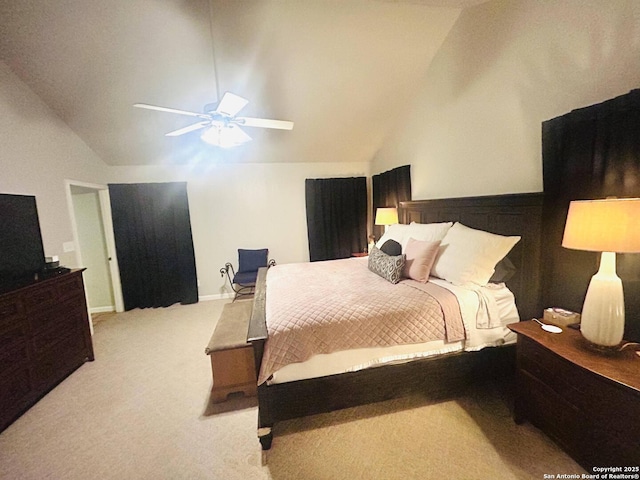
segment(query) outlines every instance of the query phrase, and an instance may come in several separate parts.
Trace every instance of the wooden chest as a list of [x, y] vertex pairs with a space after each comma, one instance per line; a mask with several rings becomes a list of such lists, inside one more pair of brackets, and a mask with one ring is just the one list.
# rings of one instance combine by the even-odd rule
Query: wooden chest
[[225, 305], [208, 346], [205, 351], [210, 357], [213, 377], [212, 397], [214, 402], [226, 401], [228, 394], [241, 392], [246, 396], [255, 396], [257, 391], [257, 379], [253, 349], [246, 339], [250, 315], [253, 301], [245, 300]]

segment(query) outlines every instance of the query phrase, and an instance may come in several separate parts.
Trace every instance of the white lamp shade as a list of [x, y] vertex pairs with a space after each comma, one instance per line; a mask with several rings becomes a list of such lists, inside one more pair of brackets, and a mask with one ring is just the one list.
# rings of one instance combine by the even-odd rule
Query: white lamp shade
[[562, 245], [567, 248], [589, 251], [627, 253], [640, 252], [640, 199], [636, 198], [626, 199], [620, 199], [572, 201], [569, 208]]
[[397, 208], [393, 207], [377, 208], [376, 213], [375, 221], [375, 225], [392, 225], [398, 223], [398, 217]]
[[622, 283], [616, 272], [616, 253], [627, 253], [640, 252], [640, 199], [617, 199], [572, 201], [569, 208], [562, 245], [567, 248], [582, 250], [602, 252], [599, 270], [592, 278], [589, 285], [582, 310], [581, 331], [584, 337], [593, 344], [603, 347], [616, 347], [623, 339], [625, 317], [623, 288]]

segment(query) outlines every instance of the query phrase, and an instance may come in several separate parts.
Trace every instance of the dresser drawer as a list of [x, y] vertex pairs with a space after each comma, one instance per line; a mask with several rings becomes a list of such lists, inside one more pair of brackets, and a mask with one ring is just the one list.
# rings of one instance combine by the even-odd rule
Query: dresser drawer
[[41, 388], [50, 388], [58, 383], [72, 371], [83, 363], [87, 358], [87, 347], [82, 336], [75, 333], [61, 339], [44, 353], [36, 356], [36, 361], [34, 364], [34, 379]]
[[72, 316], [76, 321], [81, 322], [85, 321], [86, 306], [84, 296], [77, 296], [69, 299], [62, 303], [57, 304], [49, 308], [45, 311], [34, 314], [29, 317], [32, 335], [39, 335], [50, 330], [62, 328], [62, 325], [67, 323], [68, 319]]
[[628, 435], [622, 435], [618, 432], [604, 427], [594, 427], [588, 431], [587, 441], [589, 448], [586, 452], [586, 458], [592, 466], [597, 466], [608, 465], [631, 466], [638, 466], [640, 461], [640, 443], [636, 431], [630, 430], [628, 434], [634, 434], [633, 438]]
[[[565, 401], [570, 403], [580, 410], [584, 415], [589, 417], [591, 423], [614, 432], [623, 433], [628, 436], [629, 432], [634, 429], [638, 432], [636, 436], [640, 439], [640, 395], [633, 395], [623, 387], [584, 369], [570, 362], [528, 339], [523, 339], [518, 349], [519, 367], [538, 379], [559, 394]], [[611, 416], [611, 412], [624, 412], [624, 415]]]
[[582, 449], [581, 439], [585, 438], [584, 427], [586, 423], [581, 411], [572, 404], [566, 401], [563, 396], [537, 378], [522, 370], [518, 374], [518, 407], [529, 421], [544, 431], [571, 454], [578, 454]]
[[7, 325], [2, 331], [0, 337], [0, 357], [3, 351], [10, 349], [15, 345], [21, 342], [24, 342], [27, 337], [26, 327], [22, 322], [11, 325]]
[[559, 356], [536, 343], [529, 340], [530, 339], [522, 338], [518, 345], [517, 355], [519, 368], [527, 372], [540, 380], [565, 398], [578, 398], [589, 393], [588, 387], [584, 382], [582, 378], [576, 379], [574, 377], [579, 374], [578, 369], [574, 364], [566, 361]]
[[27, 345], [28, 344], [24, 343], [9, 350], [3, 351], [0, 355], [0, 378], [8, 375], [12, 375], [15, 370], [24, 366], [24, 365], [28, 365], [29, 357]]
[[[619, 386], [603, 381], [596, 385], [589, 395], [578, 400], [580, 407], [585, 414], [589, 416], [591, 423], [596, 430], [606, 432], [612, 439], [619, 438], [625, 438], [627, 443], [632, 443], [638, 446], [640, 453], [640, 395], [631, 395]], [[636, 458], [640, 460], [640, 454]]]
[[[5, 418], [5, 414], [8, 417], [15, 415], [23, 408], [22, 401], [31, 392], [32, 388], [31, 376], [28, 367], [24, 366], [14, 370], [10, 376], [0, 377], [0, 412], [0, 417], [4, 420], [10, 420], [10, 418]], [[6, 423], [1, 421], [0, 423]]]
[[84, 298], [83, 279], [81, 275], [72, 275], [74, 276], [64, 277], [57, 285], [58, 300], [62, 301], [71, 297], [76, 296], [80, 296]]
[[7, 374], [13, 370], [18, 366], [29, 361], [29, 356], [27, 338], [23, 333], [21, 326], [16, 326], [14, 332], [6, 332], [0, 339], [0, 376]]
[[22, 296], [26, 311], [31, 312], [36, 310], [40, 311], [45, 308], [48, 308], [56, 303], [57, 299], [57, 291], [55, 283], [47, 283], [49, 284], [39, 285], [33, 288], [29, 293]]
[[34, 353], [38, 354], [54, 347], [59, 343], [71, 335], [79, 336], [78, 314], [71, 314], [71, 313], [63, 317], [59, 318], [54, 327], [47, 330], [43, 331], [32, 337], [32, 344]]
[[13, 324], [23, 316], [23, 307], [19, 296], [13, 296], [8, 298], [0, 299], [0, 333], [2, 330], [4, 325]]
[[26, 367], [15, 371], [11, 377], [4, 378], [0, 378], [0, 432], [4, 429], [24, 411], [28, 408], [31, 403], [37, 399], [37, 392], [34, 390], [29, 370]]

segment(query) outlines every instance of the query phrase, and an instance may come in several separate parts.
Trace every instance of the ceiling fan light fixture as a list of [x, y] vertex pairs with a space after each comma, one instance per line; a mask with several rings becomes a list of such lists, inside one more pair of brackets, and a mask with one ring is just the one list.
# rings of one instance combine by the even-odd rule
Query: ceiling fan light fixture
[[205, 142], [211, 145], [223, 148], [230, 148], [241, 145], [251, 140], [251, 137], [235, 125], [232, 124], [228, 125], [213, 125], [201, 135], [201, 139]]

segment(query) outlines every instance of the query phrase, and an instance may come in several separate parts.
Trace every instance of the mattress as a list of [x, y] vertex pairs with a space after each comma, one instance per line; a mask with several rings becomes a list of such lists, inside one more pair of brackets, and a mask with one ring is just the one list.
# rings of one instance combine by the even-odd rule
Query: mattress
[[395, 284], [369, 270], [366, 259], [343, 259], [319, 262], [278, 265], [269, 270], [266, 281], [267, 285], [266, 323], [269, 337], [265, 345], [258, 383], [266, 382], [274, 372], [289, 364], [305, 362], [315, 355], [366, 348], [387, 347], [405, 344], [413, 344], [438, 340], [457, 341], [465, 338], [465, 329], [456, 296], [446, 288], [430, 283], [426, 284], [407, 279]]
[[[414, 359], [462, 351], [474, 351], [491, 346], [497, 346], [514, 343], [517, 337], [505, 325], [520, 321], [513, 293], [503, 284], [490, 284], [485, 287], [460, 287], [432, 277], [429, 281], [450, 291], [458, 300], [466, 334], [466, 340], [451, 342], [436, 340], [427, 342], [381, 347], [360, 348], [324, 354], [317, 354], [305, 361], [287, 365], [274, 372], [266, 383], [276, 384], [354, 371], [386, 364], [410, 361]], [[350, 261], [366, 262], [366, 259], [351, 259]]]

